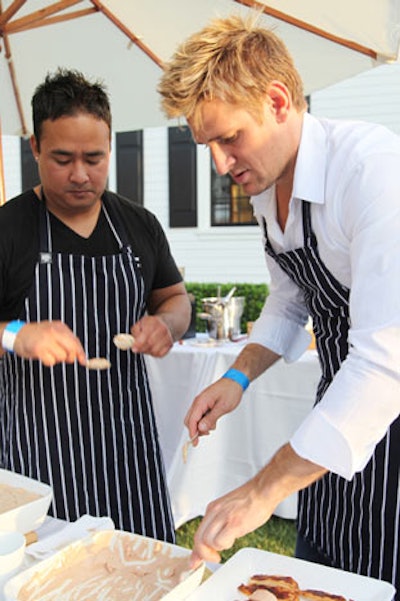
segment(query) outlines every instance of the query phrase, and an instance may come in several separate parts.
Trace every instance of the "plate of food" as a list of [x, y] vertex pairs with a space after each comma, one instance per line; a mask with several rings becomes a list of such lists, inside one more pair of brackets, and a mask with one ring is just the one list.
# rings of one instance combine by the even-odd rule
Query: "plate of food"
[[183, 601], [201, 582], [204, 571], [204, 563], [195, 570], [189, 570], [190, 550], [171, 544], [128, 532], [113, 530], [104, 530], [88, 536], [65, 547], [51, 557], [36, 564], [9, 580], [4, 589], [5, 601], [38, 601], [38, 599], [61, 599], [95, 601], [107, 599], [107, 601], [160, 601]]
[[392, 601], [395, 590], [391, 584], [378, 580], [309, 562], [252, 548], [246, 548], [239, 551], [223, 565], [203, 584], [189, 596], [188, 601], [208, 601], [212, 600], [225, 601], [272, 601], [283, 599], [290, 601]]
[[28, 477], [5, 469], [0, 469], [0, 530], [9, 530], [18, 531], [24, 534], [36, 530], [45, 520], [52, 498], [52, 491], [51, 487], [34, 479]]

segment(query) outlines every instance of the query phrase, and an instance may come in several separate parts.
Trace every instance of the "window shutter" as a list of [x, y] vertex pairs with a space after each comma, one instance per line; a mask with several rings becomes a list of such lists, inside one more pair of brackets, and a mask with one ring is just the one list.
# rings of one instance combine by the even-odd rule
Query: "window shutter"
[[174, 127], [168, 129], [169, 159], [169, 223], [170, 227], [197, 227], [197, 196], [196, 157], [196, 145], [192, 138], [189, 127]]
[[143, 195], [143, 133], [142, 130], [135, 131], [116, 133], [116, 151], [117, 173], [117, 192], [125, 197], [142, 205], [144, 204]]
[[40, 181], [37, 163], [33, 156], [31, 149], [29, 140], [27, 139], [21, 138], [20, 143], [21, 176], [22, 184], [22, 191], [32, 188], [40, 183]]

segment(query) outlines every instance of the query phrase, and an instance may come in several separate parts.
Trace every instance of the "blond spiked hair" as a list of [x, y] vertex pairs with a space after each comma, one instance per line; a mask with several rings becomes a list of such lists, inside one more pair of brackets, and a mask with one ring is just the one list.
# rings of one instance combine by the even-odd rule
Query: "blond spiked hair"
[[267, 90], [272, 81], [279, 81], [288, 87], [295, 108], [300, 112], [306, 109], [302, 80], [284, 43], [270, 30], [257, 26], [258, 15], [244, 18], [237, 15], [213, 20], [200, 31], [191, 36], [179, 46], [169, 62], [164, 65], [165, 69], [158, 86], [162, 108], [168, 118], [177, 118], [182, 117], [193, 120], [195, 124], [200, 121], [199, 106], [203, 101], [218, 99], [228, 103], [247, 108], [256, 118], [261, 119], [261, 111]]

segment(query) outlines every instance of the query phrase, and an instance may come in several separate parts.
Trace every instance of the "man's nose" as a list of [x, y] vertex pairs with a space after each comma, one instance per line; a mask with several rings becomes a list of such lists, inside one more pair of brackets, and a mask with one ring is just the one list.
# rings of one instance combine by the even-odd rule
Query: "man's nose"
[[81, 183], [87, 181], [88, 177], [87, 167], [83, 161], [74, 161], [72, 164], [72, 169], [70, 175], [70, 179], [75, 182]]
[[228, 173], [231, 169], [235, 163], [235, 159], [233, 155], [227, 150], [225, 150], [219, 146], [215, 145], [214, 147], [211, 147], [211, 152], [217, 173], [220, 175], [224, 175]]

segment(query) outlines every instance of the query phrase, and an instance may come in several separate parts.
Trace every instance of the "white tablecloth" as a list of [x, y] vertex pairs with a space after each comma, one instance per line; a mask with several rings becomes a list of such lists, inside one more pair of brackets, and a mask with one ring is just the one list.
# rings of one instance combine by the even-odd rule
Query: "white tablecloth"
[[[161, 444], [163, 450], [176, 527], [193, 518], [204, 514], [207, 504], [212, 500], [241, 485], [259, 470], [282, 444], [286, 442], [313, 405], [316, 388], [320, 375], [319, 363], [315, 351], [307, 351], [299, 361], [288, 365], [282, 359], [250, 385], [237, 409], [219, 420], [216, 430], [207, 437], [202, 437], [197, 448], [189, 448], [187, 462], [183, 461], [182, 448], [189, 435], [182, 422], [195, 396], [204, 388], [216, 380], [226, 371], [242, 348], [242, 344], [229, 342], [214, 347], [204, 347], [192, 340], [176, 344], [167, 356], [161, 359], [146, 357], [158, 425]], [[296, 515], [297, 495], [292, 495], [277, 507], [276, 514], [281, 517], [294, 519]]]

